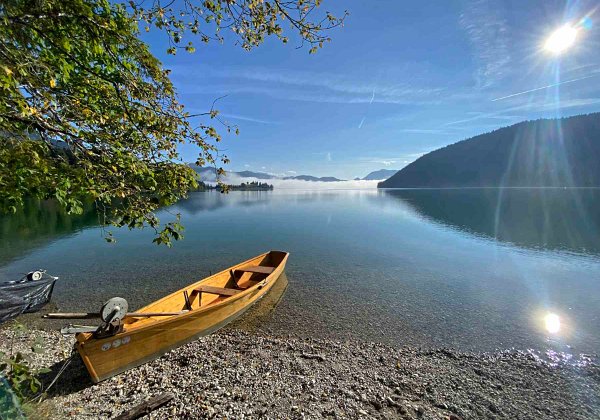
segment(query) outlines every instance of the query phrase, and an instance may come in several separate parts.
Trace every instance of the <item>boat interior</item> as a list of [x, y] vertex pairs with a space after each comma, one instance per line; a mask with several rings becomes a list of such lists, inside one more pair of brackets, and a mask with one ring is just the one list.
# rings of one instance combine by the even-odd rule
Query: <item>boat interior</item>
[[[261, 282], [271, 274], [285, 259], [288, 253], [279, 251], [271, 251], [237, 265], [192, 284], [144, 307], [134, 312], [140, 314], [157, 313], [172, 313], [173, 316], [213, 305], [226, 300]], [[123, 320], [124, 325], [135, 328], [167, 318], [161, 315], [153, 316], [139, 316], [141, 317], [129, 316]]]

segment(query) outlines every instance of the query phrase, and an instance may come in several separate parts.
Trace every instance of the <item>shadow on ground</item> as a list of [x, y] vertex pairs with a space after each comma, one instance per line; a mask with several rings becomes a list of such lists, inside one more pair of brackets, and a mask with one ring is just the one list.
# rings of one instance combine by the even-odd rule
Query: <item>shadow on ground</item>
[[[47, 397], [52, 398], [58, 396], [66, 395], [78, 392], [92, 385], [93, 384], [83, 363], [79, 355], [75, 353], [66, 367], [60, 376], [47, 392]], [[46, 373], [39, 375], [38, 378], [43, 385], [43, 389], [47, 389], [69, 359], [66, 359], [56, 363], [49, 367], [50, 371]]]

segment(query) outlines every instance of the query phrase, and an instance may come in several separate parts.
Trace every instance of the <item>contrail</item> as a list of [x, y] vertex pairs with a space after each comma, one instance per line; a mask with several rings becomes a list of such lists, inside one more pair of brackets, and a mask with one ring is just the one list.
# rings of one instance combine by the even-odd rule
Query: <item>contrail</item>
[[358, 128], [360, 129], [360, 127], [361, 129], [365, 121], [366, 117], [363, 117], [359, 124]]
[[594, 77], [598, 74], [594, 74], [578, 78], [556, 83], [545, 86], [532, 89], [513, 94], [498, 98], [492, 100], [492, 102], [501, 100], [533, 92], [565, 84], [579, 81]]
[[[373, 88], [372, 96], [369, 102], [369, 107], [373, 102], [375, 98], [375, 91]], [[362, 119], [360, 123], [359, 124], [358, 128], [361, 129], [366, 119], [366, 114]], [[368, 114], [368, 109], [367, 112]]]

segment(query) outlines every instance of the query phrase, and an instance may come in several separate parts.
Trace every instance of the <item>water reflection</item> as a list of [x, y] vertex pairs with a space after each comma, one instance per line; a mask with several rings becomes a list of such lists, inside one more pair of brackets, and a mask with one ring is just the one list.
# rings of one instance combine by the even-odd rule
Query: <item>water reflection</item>
[[555, 334], [559, 332], [561, 327], [560, 317], [556, 314], [552, 313], [548, 313], [544, 318], [544, 321], [545, 327], [548, 332], [552, 334]]
[[183, 200], [177, 203], [174, 207], [175, 210], [184, 212], [190, 215], [195, 215], [199, 213], [220, 210], [226, 207], [249, 207], [266, 204], [270, 201], [272, 192], [270, 191], [236, 191], [235, 194], [230, 193], [226, 194], [216, 191], [209, 191], [205, 192], [199, 192], [191, 193], [188, 199]]
[[266, 295], [248, 310], [246, 314], [229, 325], [228, 328], [242, 329], [247, 331], [264, 330], [269, 330], [269, 322], [282, 299], [289, 283], [286, 273], [284, 271]]
[[572, 252], [600, 254], [600, 211], [600, 190], [596, 189], [448, 189], [446, 190], [383, 190], [385, 195], [401, 201], [426, 219], [468, 232], [531, 248], [563, 250]]
[[[291, 284], [279, 306], [263, 325], [276, 333], [309, 336], [352, 337], [395, 344], [447, 346], [481, 350], [500, 348], [533, 348], [567, 353], [596, 352], [600, 347], [600, 328], [595, 320], [600, 318], [600, 257], [600, 244], [598, 228], [598, 190], [503, 190], [290, 191], [278, 190], [270, 192], [195, 193], [168, 211], [182, 213], [186, 237], [171, 249], [152, 245], [152, 230], [114, 230], [118, 243], [109, 246], [101, 239], [99, 229], [83, 229], [96, 224], [94, 213], [72, 218], [50, 208], [30, 209], [30, 216], [20, 215], [0, 219], [3, 229], [0, 277], [14, 278], [16, 274], [39, 265], [61, 276], [52, 300], [60, 310], [87, 311], [113, 296], [125, 296], [133, 307], [139, 307], [191, 282], [270, 249], [282, 249], [292, 252], [287, 270]], [[492, 240], [478, 240], [478, 236], [502, 240], [507, 246], [497, 246]], [[558, 324], [551, 318], [547, 326], [544, 317], [551, 313], [558, 315]], [[163, 222], [173, 215], [165, 213], [160, 215]]]
[[69, 215], [53, 201], [28, 200], [25, 206], [14, 214], [0, 216], [0, 266], [4, 265], [14, 259], [19, 258], [37, 248], [42, 247], [53, 241], [86, 228], [98, 225], [98, 217], [92, 204], [86, 204], [82, 215]]

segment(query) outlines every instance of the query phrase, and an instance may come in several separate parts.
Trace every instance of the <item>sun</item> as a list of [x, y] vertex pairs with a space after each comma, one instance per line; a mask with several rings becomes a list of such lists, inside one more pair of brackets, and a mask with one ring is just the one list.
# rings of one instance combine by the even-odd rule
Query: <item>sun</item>
[[571, 47], [575, 43], [577, 36], [578, 30], [570, 25], [566, 24], [552, 33], [545, 43], [544, 48], [548, 51], [552, 53], [557, 55], [562, 53]]

